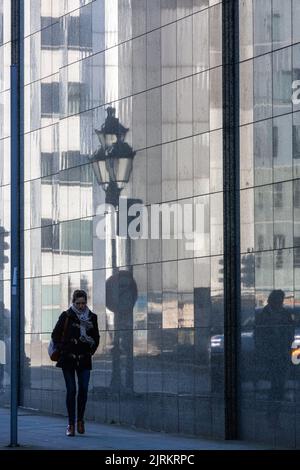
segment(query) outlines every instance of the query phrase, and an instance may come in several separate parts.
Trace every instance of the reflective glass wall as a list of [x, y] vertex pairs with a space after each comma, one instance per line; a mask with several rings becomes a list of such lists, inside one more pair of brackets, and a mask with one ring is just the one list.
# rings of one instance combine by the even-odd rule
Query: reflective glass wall
[[299, 366], [292, 363], [291, 348], [299, 333], [299, 187], [299, 167], [300, 119], [299, 94], [300, 62], [299, 30], [300, 4], [299, 0], [240, 0], [240, 85], [241, 101], [240, 105], [241, 169], [241, 280], [242, 296], [240, 374], [242, 399], [241, 406], [242, 437], [275, 445], [299, 446], [298, 403]]
[[10, 65], [11, 61], [10, 10], [11, 5], [9, 0], [2, 0], [0, 3], [0, 405], [5, 405], [9, 404], [10, 398]]
[[[90, 309], [98, 314], [101, 340], [94, 362], [87, 417], [104, 422], [129, 424], [149, 429], [224, 437], [223, 330], [223, 230], [222, 131], [222, 4], [215, 0], [26, 0], [25, 5], [25, 166], [24, 184], [25, 248], [25, 334], [24, 405], [65, 415], [63, 374], [48, 359], [47, 348], [51, 331], [60, 313], [69, 306], [72, 290], [80, 288], [87, 290]], [[168, 212], [172, 203], [181, 216], [181, 224], [172, 224], [169, 238], [161, 223], [151, 239], [151, 229], [144, 238], [116, 240], [116, 267], [132, 272], [138, 291], [137, 300], [131, 312], [111, 311], [106, 306], [106, 281], [113, 272], [110, 237], [99, 238], [99, 206], [106, 201], [89, 159], [100, 145], [95, 132], [105, 122], [107, 106], [113, 106], [120, 121], [128, 130], [126, 140], [136, 153], [130, 179], [122, 192], [122, 197], [141, 199], [148, 212], [151, 227], [151, 209], [158, 204]]]

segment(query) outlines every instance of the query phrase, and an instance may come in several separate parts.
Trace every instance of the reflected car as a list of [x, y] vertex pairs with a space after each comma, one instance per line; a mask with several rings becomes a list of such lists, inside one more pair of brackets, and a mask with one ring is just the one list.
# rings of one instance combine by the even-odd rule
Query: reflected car
[[[246, 373], [248, 380], [253, 380], [255, 372], [255, 359], [254, 361], [255, 345], [254, 336], [255, 318], [253, 314], [248, 316], [242, 324], [241, 339], [241, 349], [240, 364], [241, 373]], [[211, 337], [210, 346], [210, 360], [213, 374], [219, 374], [221, 369], [223, 373], [224, 355], [224, 334], [216, 334]], [[294, 342], [290, 345], [291, 351], [291, 362], [300, 364], [300, 306], [292, 307], [288, 306], [284, 306], [285, 310], [290, 311], [295, 323]], [[254, 310], [256, 315], [262, 311], [264, 307], [259, 307]]]

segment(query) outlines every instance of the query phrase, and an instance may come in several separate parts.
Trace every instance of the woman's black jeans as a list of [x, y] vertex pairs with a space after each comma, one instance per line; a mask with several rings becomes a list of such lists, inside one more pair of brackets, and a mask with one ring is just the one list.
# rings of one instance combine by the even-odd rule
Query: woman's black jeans
[[86, 369], [74, 369], [76, 368], [69, 369], [63, 368], [63, 372], [67, 390], [66, 399], [66, 404], [68, 413], [69, 423], [71, 425], [75, 425], [75, 415], [76, 393], [76, 387], [75, 372], [76, 370], [78, 381], [77, 411], [77, 421], [83, 421], [86, 404], [87, 400], [88, 390], [90, 375], [90, 370]]

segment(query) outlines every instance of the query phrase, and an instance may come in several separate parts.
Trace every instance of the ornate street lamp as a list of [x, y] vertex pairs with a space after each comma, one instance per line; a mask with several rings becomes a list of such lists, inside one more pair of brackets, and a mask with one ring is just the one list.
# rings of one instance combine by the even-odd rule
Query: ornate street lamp
[[133, 159], [136, 153], [129, 144], [125, 142], [126, 135], [129, 129], [124, 127], [115, 116], [115, 107], [107, 107], [107, 116], [104, 123], [99, 130], [94, 129], [99, 139], [100, 147], [94, 153], [91, 159], [95, 175], [98, 182], [103, 188], [106, 194], [106, 202], [116, 207], [118, 206], [120, 193], [129, 180], [133, 164]]
[[[102, 186], [105, 192], [105, 203], [113, 205], [116, 209], [119, 205], [119, 199], [121, 191], [128, 182], [132, 171], [134, 157], [136, 153], [129, 144], [125, 142], [125, 137], [129, 129], [124, 127], [115, 116], [115, 108], [107, 107], [107, 116], [104, 123], [99, 130], [94, 129], [99, 139], [100, 146], [94, 153], [91, 158], [93, 168], [98, 184]], [[124, 280], [124, 275], [126, 280], [130, 279], [132, 283], [136, 285], [131, 273], [124, 272], [121, 275], [117, 266], [117, 259], [116, 242], [115, 237], [111, 236], [111, 258], [113, 274], [106, 283], [106, 291], [108, 307], [114, 312], [114, 324], [115, 328], [114, 335], [112, 353], [112, 365], [111, 388], [119, 391], [121, 384], [120, 353], [120, 314], [125, 307], [125, 298], [119, 299], [119, 285], [120, 279]], [[126, 383], [132, 389], [132, 336], [130, 341], [128, 340], [127, 368]], [[110, 304], [111, 294], [111, 283], [114, 287], [114, 297], [118, 292], [118, 301]], [[129, 250], [130, 242], [128, 239], [126, 250]], [[110, 217], [114, 218], [113, 212]], [[132, 311], [134, 303], [130, 309]]]

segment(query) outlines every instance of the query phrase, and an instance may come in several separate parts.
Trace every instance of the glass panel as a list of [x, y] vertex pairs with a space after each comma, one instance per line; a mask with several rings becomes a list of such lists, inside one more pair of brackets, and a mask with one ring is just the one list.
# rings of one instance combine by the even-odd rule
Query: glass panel
[[195, 198], [195, 205], [194, 210], [195, 216], [194, 239], [194, 250], [195, 256], [201, 256], [201, 257], [210, 255], [210, 229], [211, 231], [210, 222], [210, 203], [209, 196], [203, 196]]
[[293, 67], [292, 74], [293, 72], [292, 78], [293, 82], [292, 83], [292, 93], [293, 111], [299, 111], [300, 109], [300, 45], [298, 44], [292, 48], [292, 55]]
[[147, 12], [146, 10], [147, 16], [147, 30], [151, 30], [157, 28], [159, 28], [160, 24], [160, 15], [161, 17], [160, 8], [160, 4], [161, 0], [147, 0]]
[[[162, 273], [161, 262], [156, 264], [149, 264], [147, 268], [147, 279], [148, 305], [148, 309], [147, 324], [149, 329], [154, 328], [161, 328], [162, 322]], [[148, 350], [149, 353], [149, 347]]]
[[138, 93], [146, 89], [146, 62], [147, 58], [146, 53], [146, 35], [132, 40], [132, 89], [133, 93]]
[[292, 136], [292, 115], [288, 115], [273, 120], [273, 159], [274, 177], [274, 181], [280, 181], [288, 179], [292, 177], [292, 145], [293, 141]]
[[193, 72], [196, 73], [200, 72], [209, 68], [209, 54], [208, 43], [209, 39], [208, 32], [209, 25], [208, 24], [209, 14], [209, 10], [206, 10], [197, 14], [193, 15]]
[[254, 148], [254, 177], [255, 185], [258, 185], [272, 182], [272, 169], [273, 153], [272, 122], [270, 119], [265, 121], [255, 123], [253, 128]]
[[161, 88], [148, 91], [146, 96], [147, 104], [146, 102], [147, 116], [147, 146], [157, 145], [161, 143]]
[[279, 0], [273, 0], [272, 7], [272, 29], [273, 45], [273, 49], [278, 48], [284, 47], [290, 44], [291, 42], [291, 0], [288, 0], [283, 3]]
[[207, 134], [198, 135], [193, 138], [193, 164], [194, 186], [194, 195], [205, 194], [209, 192], [210, 185], [210, 181], [209, 177], [210, 173], [210, 159], [209, 150], [210, 152], [209, 144], [210, 140], [210, 136], [207, 132]]
[[166, 83], [172, 81], [176, 79], [177, 54], [176, 41], [176, 23], [165, 26], [165, 27], [161, 29], [161, 56], [162, 78], [162, 83]]
[[193, 142], [192, 138], [188, 139], [184, 139], [177, 142], [177, 169], [178, 191], [178, 197], [181, 198], [192, 196], [193, 192]]
[[254, 193], [253, 189], [248, 189], [240, 192], [240, 205], [241, 227], [241, 252], [243, 253], [250, 252], [254, 250]]
[[161, 79], [161, 42], [160, 29], [147, 34], [146, 40], [147, 74], [147, 88], [152, 88], [156, 86], [160, 85]]
[[222, 100], [222, 71], [221, 67], [216, 68], [210, 71], [210, 130], [218, 129], [222, 127], [222, 113], [223, 109]]
[[171, 200], [175, 200], [177, 196], [177, 174], [176, 143], [171, 143], [162, 146], [162, 199], [165, 201]]
[[222, 191], [223, 187], [223, 134], [221, 130], [219, 131], [211, 132], [210, 135], [210, 192]]
[[273, 114], [276, 115], [287, 113], [292, 111], [291, 91], [292, 87], [291, 57], [291, 48], [287, 48], [273, 53]]
[[297, 25], [299, 23], [300, 15], [300, 5], [298, 0], [292, 0], [292, 24], [293, 38], [293, 42], [295, 43], [300, 41], [300, 33], [298, 28]]
[[240, 48], [240, 60], [246, 60], [253, 57], [254, 48], [253, 47], [253, 0], [239, 0], [239, 14]]
[[192, 83], [192, 77], [184, 79], [177, 81], [177, 138], [181, 138], [192, 135], [192, 125], [193, 121], [192, 110], [192, 91], [193, 87]]
[[273, 203], [273, 195], [272, 186], [264, 186], [255, 188], [254, 192], [255, 204], [254, 208], [255, 226], [255, 251], [260, 250], [273, 249], [273, 209], [272, 211]]
[[271, 50], [272, 30], [271, 0], [266, 0], [262, 2], [259, 0], [253, 0], [253, 9], [254, 15], [253, 19], [254, 27], [254, 51], [255, 55], [259, 55], [267, 53]]
[[274, 191], [273, 195], [274, 207], [274, 249], [283, 248], [292, 246], [293, 242], [293, 203], [292, 182], [286, 182], [274, 184]]
[[254, 141], [253, 132], [253, 125], [247, 125], [249, 126], [244, 126], [240, 128], [240, 184], [241, 188], [250, 187], [248, 186], [253, 186], [253, 145]]
[[165, 142], [169, 141], [176, 140], [176, 83], [172, 83], [162, 87], [162, 141]]
[[300, 175], [300, 113], [298, 112], [293, 114], [293, 161], [294, 173], [294, 177], [299, 177]]
[[193, 37], [192, 36], [193, 28], [192, 17], [188, 17], [184, 19], [177, 22], [177, 78], [179, 79], [185, 76], [192, 74], [192, 67], [193, 63], [192, 52], [193, 52], [192, 41]]
[[240, 64], [240, 125], [246, 124], [253, 121], [253, 108], [255, 99], [253, 95], [253, 78], [254, 74], [253, 69], [253, 60], [247, 61]]
[[210, 194], [210, 222], [211, 228], [210, 226], [211, 246], [211, 255], [215, 255], [223, 253], [223, 193]]
[[272, 58], [270, 54], [254, 59], [254, 121], [271, 117], [272, 113], [272, 78], [271, 80], [272, 72]]
[[161, 6], [161, 24], [172, 23], [170, 22], [176, 21], [177, 17], [176, 12], [177, 14], [177, 0], [160, 0]]
[[209, 28], [210, 26], [210, 67], [216, 67], [222, 64], [222, 5], [220, 4], [215, 6], [209, 10], [210, 23]]
[[177, 328], [178, 324], [178, 307], [177, 284], [177, 261], [162, 264], [163, 282], [163, 293], [162, 316], [162, 328], [165, 329], [173, 328]]
[[193, 133], [196, 134], [206, 132], [209, 130], [209, 72], [204, 72], [193, 76]]

